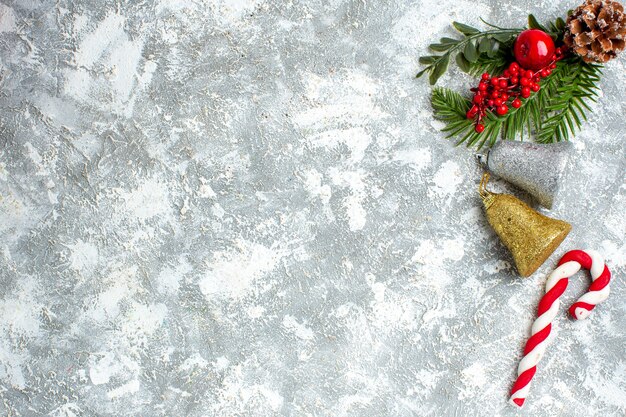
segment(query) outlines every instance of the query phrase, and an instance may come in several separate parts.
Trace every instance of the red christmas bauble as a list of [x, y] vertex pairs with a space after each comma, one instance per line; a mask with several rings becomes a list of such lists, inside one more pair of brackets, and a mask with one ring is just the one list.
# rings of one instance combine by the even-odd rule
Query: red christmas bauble
[[539, 70], [547, 66], [552, 62], [555, 51], [555, 47], [554, 42], [548, 34], [538, 29], [529, 29], [520, 33], [515, 42], [514, 47], [514, 53], [516, 60], [521, 67], [535, 71]]

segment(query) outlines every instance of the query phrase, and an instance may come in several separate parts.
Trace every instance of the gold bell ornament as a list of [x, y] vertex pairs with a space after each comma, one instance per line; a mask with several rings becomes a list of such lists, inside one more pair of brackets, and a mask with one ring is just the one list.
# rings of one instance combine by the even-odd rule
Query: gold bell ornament
[[547, 217], [537, 212], [516, 197], [506, 194], [498, 194], [488, 191], [486, 187], [489, 177], [489, 173], [484, 173], [480, 185], [479, 190], [485, 209], [487, 219], [502, 241], [511, 253], [516, 265], [517, 269], [521, 276], [528, 277], [538, 269], [562, 242], [571, 230], [571, 225], [564, 221]]

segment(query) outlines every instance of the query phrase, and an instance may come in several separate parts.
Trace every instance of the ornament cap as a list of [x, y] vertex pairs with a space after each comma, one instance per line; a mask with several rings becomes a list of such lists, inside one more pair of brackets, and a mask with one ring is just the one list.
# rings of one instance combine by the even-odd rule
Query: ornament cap
[[488, 164], [487, 166], [489, 151], [485, 152], [487, 153], [475, 153], [474, 156], [479, 165], [485, 170], [489, 169], [488, 168]]

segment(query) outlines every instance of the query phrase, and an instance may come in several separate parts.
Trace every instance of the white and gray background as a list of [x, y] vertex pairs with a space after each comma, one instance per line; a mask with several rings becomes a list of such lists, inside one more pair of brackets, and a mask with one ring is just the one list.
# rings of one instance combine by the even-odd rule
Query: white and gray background
[[[427, 81], [413, 79], [428, 43], [449, 34], [452, 19], [478, 25], [481, 17], [504, 26], [521, 26], [529, 11], [545, 22], [578, 5], [576, 1], [333, 0], [285, 1], [255, 0], [68, 1], [0, 0], [0, 414], [4, 416], [384, 416], [575, 415], [622, 416], [626, 413], [625, 188], [626, 56], [607, 65], [601, 95], [585, 128], [577, 136], [562, 194], [551, 215], [573, 223], [572, 234], [538, 272], [522, 280], [511, 266], [512, 260], [486, 222], [476, 190], [480, 174], [470, 151], [445, 140], [431, 114]], [[611, 297], [585, 322], [572, 322], [564, 308], [586, 290], [590, 278], [582, 272], [571, 280], [552, 340], [521, 414], [506, 402], [547, 275], [565, 250], [588, 247], [602, 251], [614, 273]], [[441, 85], [463, 90], [477, 81], [454, 70], [440, 80]], [[493, 182], [495, 191], [516, 192], [503, 182]]]

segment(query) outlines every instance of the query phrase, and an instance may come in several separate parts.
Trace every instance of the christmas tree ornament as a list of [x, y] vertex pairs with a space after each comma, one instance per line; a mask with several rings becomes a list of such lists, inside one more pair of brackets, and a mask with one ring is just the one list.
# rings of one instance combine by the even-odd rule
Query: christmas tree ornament
[[447, 88], [433, 88], [431, 100], [435, 118], [444, 122], [443, 132], [450, 138], [455, 137], [468, 146], [493, 146], [499, 139], [514, 140], [534, 136], [538, 143], [550, 143], [566, 141], [581, 127], [591, 109], [590, 103], [597, 99], [603, 63], [614, 57], [626, 46], [626, 21], [621, 4], [610, 0], [586, 0], [568, 19], [558, 18], [546, 25], [541, 25], [532, 14], [528, 16], [528, 25], [524, 28], [505, 28], [485, 22], [488, 28], [483, 30], [458, 22], [451, 23], [460, 36], [443, 38], [429, 46], [432, 54], [420, 57], [419, 62], [425, 66], [416, 76], [429, 75], [431, 84], [435, 85], [453, 61], [463, 71], [480, 78], [478, 84], [470, 89], [471, 95], [465, 96]]
[[558, 192], [561, 178], [573, 145], [569, 142], [563, 142], [555, 144], [540, 144], [528, 142], [512, 141], [500, 141], [485, 153], [477, 154], [476, 158], [485, 170], [529, 193], [543, 206], [550, 209]]
[[528, 29], [519, 34], [514, 44], [514, 54], [516, 59], [520, 66], [535, 71], [540, 70], [551, 64], [553, 55], [555, 54], [555, 47], [553, 39], [544, 31], [537, 29]]
[[616, 1], [604, 0], [587, 0], [584, 4], [575, 9], [567, 20], [567, 28], [564, 35], [563, 42], [585, 61], [604, 63], [616, 57], [617, 53], [623, 50], [626, 45], [626, 17], [623, 6]]
[[488, 221], [503, 243], [510, 251], [520, 275], [524, 277], [529, 276], [539, 268], [567, 236], [571, 229], [571, 225], [564, 221], [547, 217], [535, 211], [523, 202], [512, 195], [492, 193], [485, 188], [489, 179], [489, 174], [485, 173], [480, 183], [479, 192], [482, 199]]
[[524, 350], [524, 355], [518, 366], [518, 376], [511, 390], [510, 398], [512, 403], [520, 407], [524, 404], [530, 389], [530, 383], [536, 372], [537, 365], [545, 353], [548, 338], [551, 332], [552, 324], [559, 310], [561, 296], [567, 288], [569, 278], [578, 272], [581, 268], [590, 270], [592, 281], [588, 291], [571, 306], [569, 311], [573, 318], [579, 320], [587, 318], [594, 307], [598, 304], [606, 300], [610, 292], [609, 285], [611, 274], [602, 257], [598, 252], [591, 250], [573, 250], [565, 254], [558, 263], [558, 267], [550, 274], [546, 283], [546, 292], [539, 303], [537, 318], [532, 326], [531, 336], [526, 343]]

